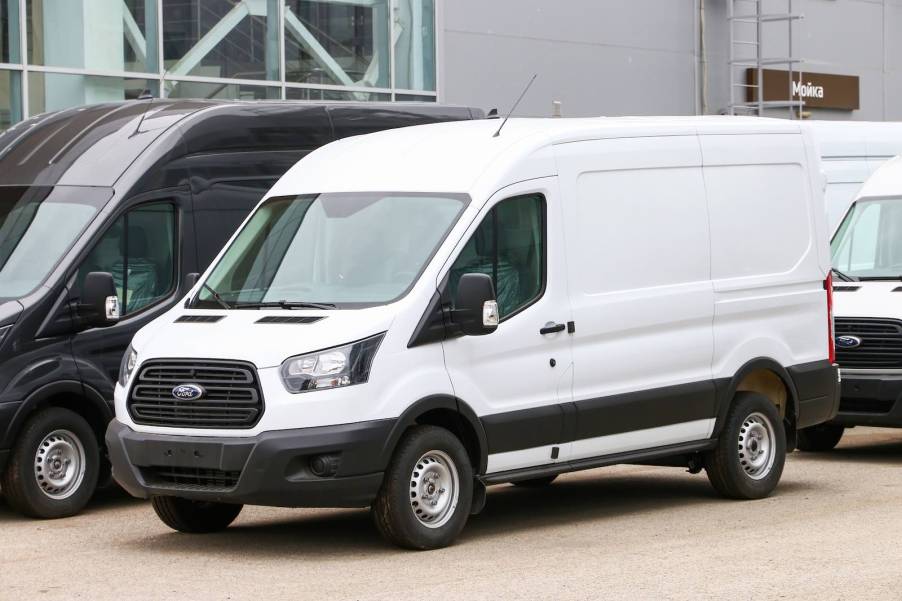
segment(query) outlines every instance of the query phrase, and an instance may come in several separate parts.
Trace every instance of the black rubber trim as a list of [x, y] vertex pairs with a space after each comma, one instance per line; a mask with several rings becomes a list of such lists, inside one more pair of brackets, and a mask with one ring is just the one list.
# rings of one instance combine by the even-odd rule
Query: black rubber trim
[[586, 459], [549, 464], [542, 466], [493, 473], [479, 478], [487, 485], [534, 479], [564, 473], [597, 468], [616, 464], [646, 462], [658, 458], [686, 454], [691, 454], [708, 450], [716, 444], [716, 440], [705, 440], [697, 442], [660, 447], [653, 449], [621, 453]]
[[542, 406], [529, 409], [483, 416], [482, 420], [488, 442], [488, 453], [493, 454], [519, 450], [566, 442], [563, 430], [563, 409], [560, 404]]
[[788, 371], [796, 388], [798, 396], [798, 410], [796, 421], [798, 428], [804, 428], [816, 425], [833, 419], [838, 414], [840, 398], [840, 388], [837, 366], [833, 365], [827, 360], [823, 360], [788, 367]]

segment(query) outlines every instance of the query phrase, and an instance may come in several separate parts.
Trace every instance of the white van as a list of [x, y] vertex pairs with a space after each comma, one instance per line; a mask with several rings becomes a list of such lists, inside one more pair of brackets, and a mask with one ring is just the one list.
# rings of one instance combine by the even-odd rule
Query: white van
[[902, 123], [892, 122], [819, 121], [808, 121], [820, 150], [822, 169], [828, 179], [825, 194], [829, 232], [833, 232], [864, 183], [880, 166], [893, 157], [902, 154]]
[[274, 186], [182, 305], [139, 332], [124, 363], [115, 397], [117, 417], [106, 433], [116, 479], [133, 495], [152, 499], [159, 518], [177, 530], [195, 532], [225, 528], [245, 505], [372, 507], [376, 525], [389, 540], [412, 549], [448, 545], [484, 503], [486, 484], [546, 485], [560, 473], [625, 462], [659, 463], [706, 470], [714, 487], [728, 498], [763, 498], [776, 487], [797, 428], [815, 425], [836, 415], [838, 386], [829, 327], [829, 254], [817, 156], [808, 131], [791, 122], [721, 117], [509, 121], [498, 136], [499, 120], [408, 128], [335, 142], [303, 159]]
[[845, 216], [832, 241], [834, 276], [837, 357], [843, 379], [839, 412], [835, 420], [800, 433], [799, 445], [803, 450], [824, 451], [831, 449], [839, 442], [845, 428], [857, 425], [902, 427], [902, 293], [902, 162], [902, 158], [896, 158], [879, 169], [867, 182]]

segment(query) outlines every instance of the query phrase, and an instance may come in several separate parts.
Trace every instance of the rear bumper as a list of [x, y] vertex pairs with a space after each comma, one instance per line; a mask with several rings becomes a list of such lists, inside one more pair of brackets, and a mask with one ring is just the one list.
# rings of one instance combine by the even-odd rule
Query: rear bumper
[[880, 373], [879, 371], [861, 370], [844, 371], [840, 406], [838, 414], [832, 423], [847, 426], [862, 425], [888, 427], [902, 427], [902, 373]]
[[799, 396], [799, 412], [797, 418], [797, 427], [801, 429], [817, 425], [834, 419], [839, 409], [840, 397], [840, 379], [838, 366], [831, 364], [826, 360], [791, 367], [789, 370]]
[[[371, 504], [379, 488], [387, 462], [385, 445], [395, 421], [383, 420], [344, 425], [263, 433], [255, 437], [227, 438], [176, 436], [139, 433], [115, 420], [107, 428], [106, 439], [115, 480], [135, 497], [171, 496], [208, 501], [290, 507], [364, 507]], [[337, 456], [337, 469], [333, 476], [318, 477], [311, 471], [310, 460], [321, 455]]]

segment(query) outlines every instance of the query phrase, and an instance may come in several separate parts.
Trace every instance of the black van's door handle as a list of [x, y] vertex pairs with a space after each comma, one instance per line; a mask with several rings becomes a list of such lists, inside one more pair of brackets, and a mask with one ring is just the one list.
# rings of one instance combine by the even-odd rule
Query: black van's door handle
[[556, 333], [563, 331], [567, 328], [566, 324], [556, 324], [552, 322], [540, 329], [540, 334], [544, 335]]

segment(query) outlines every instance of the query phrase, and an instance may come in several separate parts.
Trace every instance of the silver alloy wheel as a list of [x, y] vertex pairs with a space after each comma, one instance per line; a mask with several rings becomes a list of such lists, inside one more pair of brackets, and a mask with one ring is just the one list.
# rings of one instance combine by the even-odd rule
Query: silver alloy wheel
[[458, 501], [460, 489], [458, 472], [454, 462], [448, 454], [442, 451], [434, 450], [423, 454], [415, 464], [410, 480], [410, 502], [412, 511], [419, 522], [428, 528], [439, 528], [448, 522], [454, 514]]
[[37, 482], [44, 494], [48, 497], [55, 500], [63, 500], [71, 496], [77, 491], [84, 479], [86, 464], [86, 456], [84, 448], [79, 438], [69, 430], [59, 429], [52, 432], [43, 439], [37, 449], [34, 465], [34, 474]]
[[769, 419], [764, 414], [756, 412], [749, 415], [744, 421], [740, 429], [738, 444], [738, 455], [740, 464], [748, 476], [754, 480], [759, 480], [764, 478], [770, 473], [775, 461], [776, 453], [775, 434], [774, 429]]

